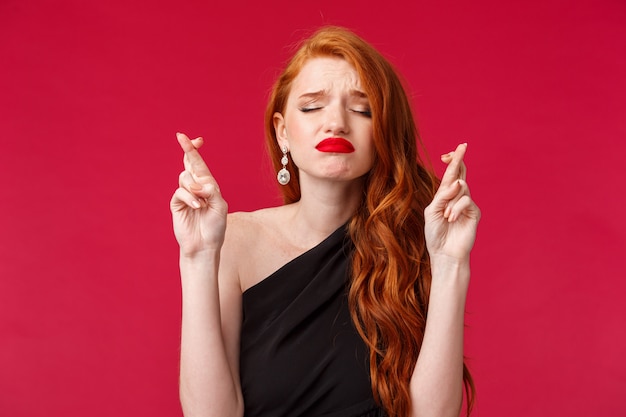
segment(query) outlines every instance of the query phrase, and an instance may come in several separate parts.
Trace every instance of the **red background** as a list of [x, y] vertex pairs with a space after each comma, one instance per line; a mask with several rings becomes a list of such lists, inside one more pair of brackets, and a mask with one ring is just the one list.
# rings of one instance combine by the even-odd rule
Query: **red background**
[[626, 149], [626, 2], [617, 0], [503, 2], [498, 0], [369, 3], [361, 1], [273, 2], [270, 6], [255, 2], [103, 1], [1, 0], [0, 5], [0, 318], [0, 416], [180, 416], [177, 392], [180, 298], [176, 245], [171, 230], [168, 203], [181, 167], [181, 154], [174, 135], [177, 130], [207, 138], [204, 153], [233, 211], [248, 210], [278, 203], [277, 186], [263, 150], [262, 115], [270, 84], [290, 52], [289, 46], [322, 23], [350, 26], [380, 49], [404, 74], [414, 99], [422, 134], [439, 173], [438, 155], [452, 149], [459, 141], [469, 141], [469, 182], [484, 213], [473, 257], [473, 273], [468, 305], [467, 351], [478, 389], [477, 416], [613, 416], [626, 414], [623, 396], [626, 391], [625, 283], [624, 156]]

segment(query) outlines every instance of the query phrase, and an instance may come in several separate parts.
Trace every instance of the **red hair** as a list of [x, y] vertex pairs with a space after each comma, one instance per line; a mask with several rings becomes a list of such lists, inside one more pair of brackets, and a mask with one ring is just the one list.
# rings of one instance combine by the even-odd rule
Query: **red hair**
[[[349, 291], [349, 300], [352, 318], [356, 328], [369, 348], [371, 385], [374, 395], [390, 417], [407, 417], [411, 409], [409, 384], [423, 341], [431, 282], [431, 274], [424, 236], [424, 209], [432, 200], [439, 183], [432, 170], [427, 170], [417, 151], [417, 143], [421, 145], [410, 104], [400, 79], [391, 64], [374, 48], [355, 34], [343, 28], [325, 27], [303, 42], [274, 85], [265, 114], [266, 143], [275, 169], [280, 169], [282, 153], [277, 143], [273, 120], [274, 112], [284, 112], [291, 85], [305, 63], [311, 58], [328, 56], [342, 58], [354, 66], [361, 80], [361, 86], [369, 98], [372, 117], [373, 140], [375, 149], [373, 166], [364, 182], [364, 196], [359, 208], [349, 222], [349, 233], [355, 247], [352, 262], [352, 278]], [[281, 188], [284, 203], [292, 203], [301, 199], [297, 167], [292, 173], [290, 183]], [[467, 401], [467, 414], [472, 410], [475, 389], [471, 376], [464, 363], [463, 379]]]

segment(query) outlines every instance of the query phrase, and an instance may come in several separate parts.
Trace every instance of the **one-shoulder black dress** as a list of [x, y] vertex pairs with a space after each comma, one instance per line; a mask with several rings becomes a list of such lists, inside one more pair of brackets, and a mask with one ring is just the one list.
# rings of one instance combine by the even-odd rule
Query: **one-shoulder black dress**
[[383, 417], [383, 412], [374, 402], [370, 383], [367, 348], [355, 329], [348, 310], [347, 281], [352, 244], [343, 225], [317, 246], [291, 261], [243, 294], [243, 321], [241, 335], [240, 372], [246, 417]]

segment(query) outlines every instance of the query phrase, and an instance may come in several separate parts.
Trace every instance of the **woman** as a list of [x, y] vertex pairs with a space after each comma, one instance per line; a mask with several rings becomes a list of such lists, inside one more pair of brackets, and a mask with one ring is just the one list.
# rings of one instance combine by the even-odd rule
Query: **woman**
[[464, 386], [472, 404], [473, 384], [463, 362], [464, 307], [469, 279], [469, 257], [481, 213], [469, 195], [463, 160], [467, 145], [463, 144], [441, 158], [448, 166], [440, 183], [423, 165], [416, 151], [417, 132], [407, 97], [393, 68], [375, 49], [351, 32], [339, 27], [324, 27], [303, 43], [275, 84], [266, 112], [267, 144], [282, 187], [285, 205], [246, 213], [227, 214], [227, 205], [197, 149], [204, 143], [202, 138], [191, 140], [182, 134], [176, 135], [183, 150], [185, 167], [171, 202], [175, 234], [179, 243], [183, 299], [180, 396], [185, 416], [439, 416], [460, 414]]

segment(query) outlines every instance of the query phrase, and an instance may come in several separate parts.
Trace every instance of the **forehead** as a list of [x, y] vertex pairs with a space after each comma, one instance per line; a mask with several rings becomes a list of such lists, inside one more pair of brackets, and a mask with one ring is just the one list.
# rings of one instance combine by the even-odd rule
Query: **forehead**
[[330, 91], [336, 89], [362, 90], [360, 80], [355, 68], [345, 60], [340, 58], [326, 57], [311, 58], [305, 63], [293, 82], [291, 94], [299, 94], [311, 91]]

